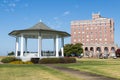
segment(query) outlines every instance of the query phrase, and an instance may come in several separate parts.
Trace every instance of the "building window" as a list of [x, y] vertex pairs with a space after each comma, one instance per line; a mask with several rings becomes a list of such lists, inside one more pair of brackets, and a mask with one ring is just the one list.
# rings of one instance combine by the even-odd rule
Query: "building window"
[[83, 26], [82, 31], [84, 31], [84, 27]]
[[87, 29], [88, 30], [89, 30], [88, 26]]
[[93, 40], [92, 38], [91, 41]]
[[106, 41], [107, 41], [106, 37], [105, 40]]
[[86, 40], [89, 41], [89, 39]]
[[94, 28], [97, 29], [97, 27]]
[[73, 33], [76, 34], [76, 32]]
[[107, 42], [104, 43], [107, 44]]
[[102, 41], [101, 37], [99, 40]]
[[88, 38], [89, 38], [89, 35], [85, 36]]
[[74, 42], [76, 42], [76, 39], [74, 39]]
[[91, 29], [92, 30], [93, 30], [92, 26]]

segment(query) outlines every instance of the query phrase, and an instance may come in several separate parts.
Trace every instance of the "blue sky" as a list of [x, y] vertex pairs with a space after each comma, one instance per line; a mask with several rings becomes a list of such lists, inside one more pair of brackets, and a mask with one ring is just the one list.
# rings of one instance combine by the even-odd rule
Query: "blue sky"
[[[73, 20], [82, 20], [91, 19], [91, 14], [94, 13], [100, 12], [101, 16], [111, 18], [113, 18], [115, 23], [115, 43], [119, 45], [120, 46], [120, 24], [120, 0], [0, 0], [0, 33], [1, 31], [0, 38], [0, 55], [6, 55], [7, 53], [15, 50], [15, 38], [8, 35], [8, 33], [12, 31], [12, 30], [16, 30], [28, 28], [34, 25], [40, 21], [40, 20], [50, 27], [54, 29], [68, 31], [66, 32], [70, 33], [70, 22]], [[29, 49], [35, 50], [37, 49], [34, 49], [37, 43], [37, 41], [35, 40], [30, 40], [32, 41], [35, 43], [33, 45], [29, 40]], [[50, 42], [46, 42], [46, 44], [43, 45], [43, 48], [48, 48], [52, 47], [48, 43], [52, 43], [51, 39]], [[70, 43], [70, 38], [66, 38], [68, 39], [65, 39], [65, 44]]]

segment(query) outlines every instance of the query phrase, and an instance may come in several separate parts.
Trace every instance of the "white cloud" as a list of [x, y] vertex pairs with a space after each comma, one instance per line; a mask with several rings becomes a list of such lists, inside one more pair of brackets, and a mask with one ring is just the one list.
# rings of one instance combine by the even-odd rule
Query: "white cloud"
[[64, 27], [63, 27], [65, 24], [64, 20], [66, 16], [70, 14], [70, 11], [64, 11], [62, 14], [56, 17], [53, 17], [54, 23], [50, 25], [54, 27], [52, 28], [59, 29], [63, 29], [64, 31]]
[[56, 20], [60, 19], [57, 17], [52, 18], [55, 20]]
[[[2, 0], [2, 2], [0, 4], [0, 8], [5, 11], [8, 12], [14, 12], [16, 8], [17, 7], [25, 8], [29, 6], [29, 4], [27, 3], [20, 4], [18, 3], [22, 0]], [[23, 7], [21, 7], [21, 6], [22, 6]]]
[[0, 4], [0, 6], [4, 11], [9, 12], [14, 12], [15, 11], [16, 3], [14, 0], [3, 0]]
[[9, 3], [8, 6], [11, 7], [15, 7], [17, 5], [14, 3]]
[[66, 11], [62, 14], [65, 16], [65, 15], [69, 15], [70, 13], [70, 11]]

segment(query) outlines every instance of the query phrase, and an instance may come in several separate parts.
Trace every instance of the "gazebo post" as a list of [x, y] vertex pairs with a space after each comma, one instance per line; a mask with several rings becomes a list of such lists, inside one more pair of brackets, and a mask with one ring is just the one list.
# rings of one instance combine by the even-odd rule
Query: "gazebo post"
[[40, 31], [38, 34], [38, 57], [41, 58], [42, 45], [42, 39]]
[[24, 47], [23, 44], [24, 46], [23, 38], [24, 40], [23, 35], [22, 33], [21, 35], [21, 52], [20, 56], [23, 57], [23, 51]]
[[56, 38], [54, 38], [54, 53], [56, 56]]
[[64, 57], [64, 37], [62, 37], [61, 40], [61, 47], [62, 45], [61, 51], [62, 55], [60, 56]]
[[18, 50], [19, 42], [19, 37], [16, 37], [16, 42], [15, 51], [15, 55], [17, 58], [18, 54]]
[[59, 46], [59, 39], [57, 38], [59, 38], [57, 34], [56, 36], [56, 57], [59, 57], [59, 51], [58, 48], [59, 50], [58, 44]]
[[27, 38], [25, 38], [25, 53], [27, 53]]

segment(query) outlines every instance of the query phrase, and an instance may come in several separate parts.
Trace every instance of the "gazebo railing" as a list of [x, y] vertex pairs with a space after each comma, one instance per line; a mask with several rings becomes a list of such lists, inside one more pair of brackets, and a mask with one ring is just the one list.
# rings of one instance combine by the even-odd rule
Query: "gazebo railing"
[[42, 51], [41, 57], [42, 56], [55, 56], [55, 52], [53, 51]]
[[[56, 56], [56, 55], [55, 51], [42, 51], [41, 54], [41, 56]], [[38, 52], [31, 52], [27, 51], [26, 53], [24, 50], [23, 56], [30, 56], [33, 57], [31, 56], [36, 57], [38, 56]], [[21, 52], [19, 50], [17, 55], [20, 56], [21, 54]], [[60, 51], [59, 54], [60, 56]]]

